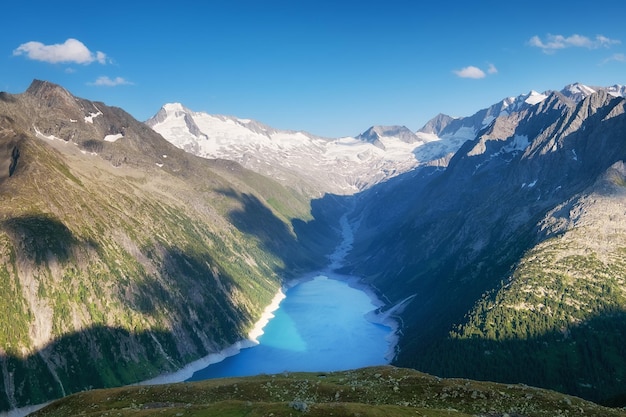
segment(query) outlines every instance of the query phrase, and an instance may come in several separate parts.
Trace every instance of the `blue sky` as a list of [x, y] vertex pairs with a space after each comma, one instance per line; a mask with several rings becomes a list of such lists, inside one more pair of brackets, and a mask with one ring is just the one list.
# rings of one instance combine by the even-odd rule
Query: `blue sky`
[[3, 6], [0, 43], [0, 90], [21, 94], [34, 78], [59, 83], [75, 95], [123, 108], [142, 122], [156, 113], [166, 102], [180, 102], [192, 110], [255, 119], [280, 129], [304, 130], [321, 136], [336, 137], [358, 134], [372, 125], [404, 125], [415, 131], [440, 112], [454, 116], [467, 116], [504, 98], [536, 90], [558, 90], [572, 82], [604, 86], [626, 83], [626, 4], [623, 0], [557, 2], [552, 0], [515, 2], [481, 0], [420, 2], [412, 0], [360, 1], [258, 0], [147, 2], [129, 0], [51, 2], [22, 0]]

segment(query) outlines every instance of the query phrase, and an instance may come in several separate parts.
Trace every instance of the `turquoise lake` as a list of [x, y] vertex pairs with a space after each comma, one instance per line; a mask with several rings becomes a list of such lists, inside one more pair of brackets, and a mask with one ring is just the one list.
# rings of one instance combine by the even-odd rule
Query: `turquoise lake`
[[387, 364], [389, 360], [388, 355], [393, 348], [393, 331], [391, 327], [367, 320], [377, 306], [366, 292], [351, 286], [343, 278], [331, 273], [321, 273], [312, 279], [306, 280], [288, 289], [273, 317], [264, 328], [264, 332], [258, 339], [259, 344], [242, 350], [237, 354], [195, 372], [189, 380], [200, 380], [214, 378], [300, 371], [336, 371], [368, 366]]

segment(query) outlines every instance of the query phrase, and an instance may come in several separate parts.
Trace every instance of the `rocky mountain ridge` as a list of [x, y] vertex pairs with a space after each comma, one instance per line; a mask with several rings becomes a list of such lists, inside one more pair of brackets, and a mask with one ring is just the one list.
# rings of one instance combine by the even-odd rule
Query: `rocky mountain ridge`
[[[236, 161], [248, 168], [315, 196], [330, 192], [341, 195], [351, 195], [401, 174], [423, 166], [445, 166], [450, 158], [464, 142], [472, 139], [498, 117], [521, 112], [542, 102], [555, 91], [532, 92], [507, 98], [468, 117], [453, 117], [441, 114], [436, 116], [415, 133], [404, 126], [373, 126], [357, 136], [333, 139], [323, 138], [304, 132], [282, 131], [252, 120], [193, 111], [178, 103], [167, 103], [146, 123], [173, 144], [193, 154], [207, 158], [221, 158]], [[614, 96], [626, 96], [626, 87], [618, 85], [607, 87], [589, 87], [579, 83], [565, 86], [559, 93], [574, 104], [596, 91], [604, 91]]]
[[[504, 381], [519, 381], [554, 388], [599, 401], [611, 401], [626, 392], [622, 372], [626, 368], [618, 341], [625, 330], [614, 322], [626, 311], [626, 289], [622, 284], [625, 273], [618, 258], [623, 248], [623, 178], [619, 168], [625, 159], [626, 100], [612, 89], [582, 90], [588, 93], [580, 102], [562, 92], [551, 92], [533, 104], [524, 102], [511, 111], [501, 111], [502, 104], [457, 121], [440, 117], [431, 128], [438, 124], [439, 134], [460, 128], [479, 129], [475, 139], [464, 143], [443, 169], [422, 168], [359, 195], [355, 219], [361, 227], [356, 234], [350, 272], [364, 276], [394, 304], [414, 296], [401, 315], [405, 325], [404, 334], [420, 334], [420, 338], [404, 337], [396, 363], [445, 376], [457, 376]], [[565, 281], [569, 286], [574, 295], [563, 294]], [[511, 365], [517, 358], [524, 358], [524, 366]], [[585, 224], [565, 220], [581, 216]], [[557, 337], [562, 332], [576, 336], [572, 339]], [[602, 231], [585, 241], [582, 235], [591, 234]], [[559, 259], [575, 254], [564, 264]], [[591, 348], [584, 338], [595, 341]], [[532, 263], [543, 268], [527, 268]], [[595, 194], [604, 189], [601, 199]], [[611, 213], [605, 217], [594, 213]]]

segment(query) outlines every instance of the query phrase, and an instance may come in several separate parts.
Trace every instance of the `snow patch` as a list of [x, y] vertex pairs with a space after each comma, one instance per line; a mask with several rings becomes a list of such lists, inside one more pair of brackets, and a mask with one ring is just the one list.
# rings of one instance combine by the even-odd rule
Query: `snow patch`
[[535, 105], [545, 100], [548, 96], [544, 94], [539, 93], [533, 90], [534, 91], [531, 91], [529, 95], [524, 101], [526, 103], [531, 105]]
[[88, 115], [90, 116], [85, 116], [84, 119], [86, 123], [90, 123], [93, 124], [93, 119], [98, 116], [103, 115], [103, 114], [100, 110], [96, 108], [98, 111], [94, 113], [95, 112], [92, 112]]
[[57, 140], [67, 143], [66, 141], [53, 135], [46, 135], [44, 134], [40, 131], [33, 125], [33, 129], [35, 130], [36, 137], [41, 138], [39, 139], [53, 140]]
[[528, 136], [524, 135], [515, 135], [512, 141], [512, 143], [508, 144], [502, 148], [502, 151], [507, 153], [512, 152], [525, 150], [530, 144]]
[[177, 103], [168, 103], [163, 106], [167, 113], [173, 113], [181, 111], [185, 111], [185, 110], [184, 106], [180, 103], [176, 102]]
[[529, 187], [527, 188], [532, 188], [536, 185], [537, 181], [538, 180], [534, 180], [533, 182], [526, 184], [528, 183], [523, 183], [521, 187], [522, 188]]
[[[484, 118], [482, 122], [482, 126], [485, 127], [489, 125], [497, 117], [493, 116], [488, 116]], [[507, 113], [504, 111], [500, 113]]]
[[440, 140], [439, 136], [433, 133], [431, 133], [417, 132], [416, 135], [420, 141], [427, 143], [428, 142], [436, 141]]
[[114, 142], [124, 137], [123, 134], [119, 133], [121, 134], [106, 135], [104, 138], [105, 141], [110, 142]]
[[[473, 127], [469, 126], [463, 126], [451, 135], [448, 136], [450, 136], [456, 137], [454, 138], [464, 139], [468, 140], [477, 138], [476, 137], [476, 131]], [[449, 137], [447, 136], [449, 135], [444, 135], [443, 139], [444, 138]]]

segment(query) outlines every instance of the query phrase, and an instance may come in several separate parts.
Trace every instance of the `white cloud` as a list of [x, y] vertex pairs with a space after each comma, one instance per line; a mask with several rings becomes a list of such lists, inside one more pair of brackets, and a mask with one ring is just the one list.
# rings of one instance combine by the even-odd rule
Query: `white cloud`
[[477, 67], [473, 66], [467, 66], [469, 67], [461, 68], [463, 69], [453, 71], [458, 77], [465, 78], [480, 79], [485, 77], [486, 75], [484, 71]]
[[489, 64], [487, 71], [488, 74], [497, 74], [498, 72], [497, 68], [493, 64]]
[[615, 53], [610, 57], [604, 60], [603, 63], [604, 64], [614, 61], [619, 62], [626, 62], [626, 54], [622, 53]]
[[14, 56], [19, 56], [24, 55], [29, 59], [51, 63], [64, 63], [89, 64], [96, 62], [104, 65], [107, 61], [107, 55], [99, 51], [92, 53], [81, 41], [69, 37], [63, 44], [44, 45], [42, 42], [32, 41], [22, 44], [12, 52]]
[[534, 36], [527, 42], [530, 46], [542, 49], [544, 53], [553, 53], [558, 50], [571, 47], [588, 48], [586, 49], [608, 48], [616, 44], [621, 44], [620, 40], [611, 39], [601, 35], [597, 35], [593, 39], [588, 37], [576, 34], [566, 37], [562, 35], [556, 35], [548, 34], [545, 40], [543, 40], [538, 36]]
[[89, 85], [100, 86], [104, 86], [111, 87], [121, 85], [130, 85], [134, 84], [121, 77], [117, 77], [113, 79], [112, 79], [107, 76], [101, 76], [97, 78], [95, 82], [91, 83], [89, 83]]

